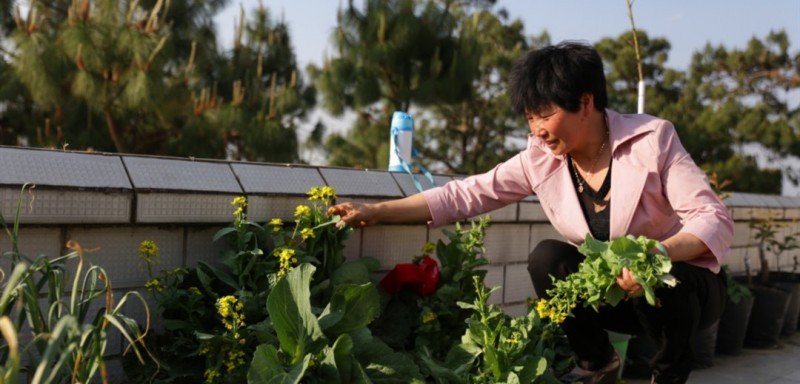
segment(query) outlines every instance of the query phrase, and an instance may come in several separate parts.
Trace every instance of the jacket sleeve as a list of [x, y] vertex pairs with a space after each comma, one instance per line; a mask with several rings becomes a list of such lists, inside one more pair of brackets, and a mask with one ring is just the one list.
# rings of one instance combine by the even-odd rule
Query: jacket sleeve
[[660, 153], [661, 177], [664, 193], [674, 210], [680, 218], [683, 227], [680, 232], [690, 233], [704, 242], [716, 260], [717, 265], [712, 266], [712, 270], [718, 270], [720, 265], [724, 262], [733, 238], [733, 221], [727, 208], [712, 189], [705, 174], [694, 162], [681, 143], [674, 128], [671, 123], [666, 122], [658, 131], [658, 148], [654, 148], [655, 153]]
[[532, 194], [532, 188], [524, 170], [527, 166], [525, 159], [527, 150], [498, 165], [493, 169], [485, 173], [468, 177], [462, 180], [453, 180], [441, 187], [434, 188], [423, 192], [427, 202], [432, 218], [429, 224], [434, 227], [441, 226], [456, 221], [476, 216], [499, 208], [522, 199]]

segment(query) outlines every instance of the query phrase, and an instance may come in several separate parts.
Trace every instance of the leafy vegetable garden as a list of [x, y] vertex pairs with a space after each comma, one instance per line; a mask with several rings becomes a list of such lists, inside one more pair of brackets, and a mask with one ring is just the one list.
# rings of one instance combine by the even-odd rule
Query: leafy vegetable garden
[[[368, 257], [346, 261], [343, 244], [353, 229], [336, 227], [339, 217], [327, 215], [327, 207], [337, 197], [334, 189], [323, 187], [309, 190], [309, 204], [296, 207], [293, 224], [274, 219], [262, 226], [247, 219], [245, 197], [232, 200], [234, 221], [215, 235], [213, 241], [228, 241], [230, 249], [214, 264], [200, 262], [196, 267], [154, 272], [161, 257], [157, 244], [145, 239], [139, 249], [140, 266], [151, 276], [145, 285], [154, 301], [150, 316], [155, 327], [136, 323], [119, 312], [122, 303], [89, 312], [93, 300], [111, 299], [109, 278], [96, 266], [81, 285], [77, 277], [70, 288], [63, 277], [69, 269], [61, 264], [36, 282], [28, 278], [49, 265], [47, 259], [31, 263], [14, 249], [10, 254], [19, 271], [7, 282], [1, 302], [4, 315], [16, 316], [14, 321], [0, 320], [7, 344], [0, 350], [7, 380], [13, 372], [45, 370], [51, 382], [65, 382], [77, 376], [107, 381], [103, 359], [108, 323], [121, 330], [135, 352], [124, 358], [125, 378], [131, 382], [186, 383], [341, 383], [362, 382], [391, 383], [553, 383], [572, 366], [571, 353], [559, 325], [576, 305], [615, 305], [626, 294], [614, 283], [623, 266], [632, 270], [643, 287], [648, 302], [654, 303], [653, 288], [676, 282], [668, 275], [670, 259], [649, 252], [659, 246], [655, 240], [627, 237], [604, 243], [589, 238], [579, 249], [588, 257], [578, 272], [555, 284], [551, 299], [534, 302], [527, 314], [512, 318], [487, 301], [494, 290], [485, 287], [483, 236], [489, 219], [473, 222], [470, 227], [444, 231], [448, 240], [425, 244], [408, 264], [400, 264], [378, 281], [379, 261]], [[72, 336], [73, 344], [40, 335], [43, 315], [49, 324], [67, 316], [92, 338]], [[25, 289], [35, 291], [47, 286], [52, 292], [44, 309], [36, 300], [26, 300]], [[72, 288], [72, 302], [78, 303], [80, 317], [62, 310], [66, 289]], [[16, 336], [25, 334], [32, 328], [33, 337], [28, 345], [18, 346]], [[52, 259], [53, 266], [73, 257]], [[8, 233], [16, 237], [17, 226]], [[91, 370], [82, 367], [92, 361]]]

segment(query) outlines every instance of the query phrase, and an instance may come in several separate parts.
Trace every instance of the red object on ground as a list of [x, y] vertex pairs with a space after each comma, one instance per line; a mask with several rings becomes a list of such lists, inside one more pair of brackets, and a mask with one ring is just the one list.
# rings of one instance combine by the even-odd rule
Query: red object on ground
[[408, 263], [398, 264], [380, 281], [380, 286], [386, 291], [391, 294], [395, 294], [404, 287], [414, 292], [423, 296], [428, 296], [435, 293], [439, 279], [439, 268], [437, 262], [426, 255], [419, 264]]

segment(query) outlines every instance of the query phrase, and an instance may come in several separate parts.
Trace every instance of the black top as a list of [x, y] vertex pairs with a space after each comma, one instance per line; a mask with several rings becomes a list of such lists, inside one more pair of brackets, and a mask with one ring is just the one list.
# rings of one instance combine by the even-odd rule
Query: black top
[[[595, 202], [602, 202], [605, 198], [610, 190], [611, 172], [611, 162], [609, 162], [609, 168], [602, 185], [598, 191], [593, 191], [591, 188], [575, 170], [570, 157], [568, 161], [569, 172], [579, 200], [584, 217], [589, 227], [591, 235], [597, 240], [604, 241], [608, 241], [610, 236], [610, 200], [601, 211], [595, 211], [593, 204]], [[578, 180], [579, 176], [583, 184], [583, 192], [578, 192], [579, 183]]]

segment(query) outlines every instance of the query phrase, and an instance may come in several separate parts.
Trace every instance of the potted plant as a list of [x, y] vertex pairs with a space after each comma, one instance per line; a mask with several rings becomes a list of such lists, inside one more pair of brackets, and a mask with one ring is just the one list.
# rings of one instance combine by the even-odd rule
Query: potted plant
[[800, 317], [800, 277], [797, 273], [798, 263], [796, 254], [794, 257], [794, 265], [791, 272], [783, 272], [780, 268], [780, 257], [784, 252], [800, 248], [797, 237], [800, 233], [793, 233], [795, 234], [786, 235], [781, 239], [770, 239], [768, 249], [774, 253], [778, 261], [777, 272], [772, 272], [770, 278], [773, 283], [778, 287], [787, 291], [791, 294], [781, 334], [785, 336], [790, 336], [796, 332], [798, 327], [798, 317]]
[[716, 344], [716, 352], [731, 355], [737, 355], [741, 353], [754, 301], [754, 298], [749, 288], [732, 277], [727, 266], [722, 266], [727, 275], [727, 287], [728, 299], [718, 325]]
[[745, 340], [745, 346], [757, 348], [770, 348], [777, 344], [785, 319], [791, 297], [790, 293], [770, 282], [769, 260], [766, 252], [776, 248], [772, 245], [780, 225], [774, 221], [774, 217], [770, 215], [765, 218], [757, 219], [751, 222], [750, 227], [756, 231], [755, 237], [758, 241], [760, 268], [757, 281], [752, 280], [748, 270], [747, 277], [748, 286], [755, 298]]

